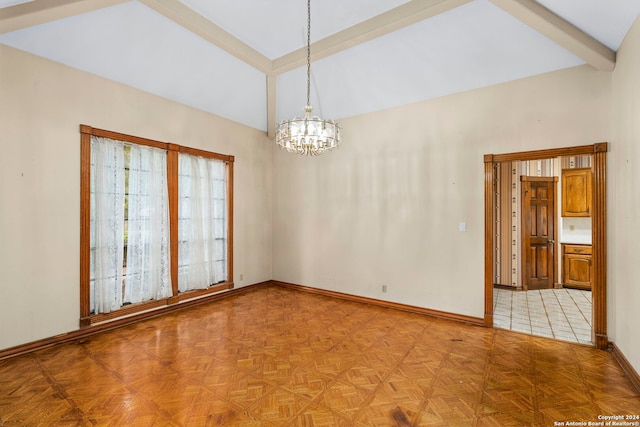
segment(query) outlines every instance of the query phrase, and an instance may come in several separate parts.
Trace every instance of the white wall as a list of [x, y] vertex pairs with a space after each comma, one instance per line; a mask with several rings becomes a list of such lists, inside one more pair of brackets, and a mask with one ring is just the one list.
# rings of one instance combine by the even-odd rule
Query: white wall
[[640, 271], [639, 267], [640, 253], [640, 17], [632, 27], [618, 51], [616, 68], [613, 74], [613, 115], [614, 135], [608, 157], [608, 255], [608, 321], [609, 337], [620, 349], [634, 367], [636, 372], [640, 372], [640, 330], [637, 326], [640, 306]]
[[[589, 144], [611, 140], [611, 73], [596, 72], [587, 65], [451, 96], [342, 120], [344, 145], [338, 150], [318, 158], [299, 158], [281, 151], [274, 154], [274, 181], [273, 276], [277, 280], [482, 318], [484, 287], [484, 172], [483, 155]], [[466, 222], [467, 232], [459, 232], [459, 222]], [[388, 294], [381, 293], [382, 284], [388, 285]]]
[[77, 329], [79, 317], [79, 172], [80, 124], [213, 151], [235, 156], [234, 254], [236, 287], [271, 279], [271, 195], [272, 152], [270, 143], [263, 132], [79, 71], [0, 45], [0, 349], [13, 346]]

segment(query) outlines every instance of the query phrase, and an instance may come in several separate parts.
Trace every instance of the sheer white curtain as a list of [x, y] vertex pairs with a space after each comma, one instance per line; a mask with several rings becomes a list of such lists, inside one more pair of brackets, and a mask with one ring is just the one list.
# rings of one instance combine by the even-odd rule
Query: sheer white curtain
[[[92, 136], [91, 145], [92, 160], [91, 177], [91, 258], [90, 269], [91, 287], [90, 291], [91, 309], [95, 314], [108, 312], [119, 309], [125, 303], [135, 303], [147, 300], [166, 298], [171, 295], [169, 252], [169, 227], [168, 194], [166, 170], [166, 152], [158, 149]], [[126, 274], [123, 267], [125, 243], [127, 247]], [[127, 236], [125, 239], [125, 220], [127, 225]]]
[[126, 281], [124, 289], [124, 303], [132, 303], [167, 298], [172, 294], [171, 287], [169, 245], [169, 221], [166, 154], [164, 150], [138, 145], [131, 145], [130, 150], [128, 186], [128, 233], [126, 271]]
[[226, 243], [227, 238], [226, 203], [226, 162], [189, 155], [179, 154], [179, 180], [178, 184], [179, 200], [179, 283], [178, 287], [181, 292], [196, 289], [204, 289], [213, 284], [227, 280]]
[[122, 285], [124, 238], [125, 161], [124, 156], [124, 144], [120, 141], [116, 141], [103, 138], [91, 137], [91, 155], [92, 159], [91, 174], [91, 273], [91, 309], [96, 313], [106, 313], [119, 308], [122, 304]]

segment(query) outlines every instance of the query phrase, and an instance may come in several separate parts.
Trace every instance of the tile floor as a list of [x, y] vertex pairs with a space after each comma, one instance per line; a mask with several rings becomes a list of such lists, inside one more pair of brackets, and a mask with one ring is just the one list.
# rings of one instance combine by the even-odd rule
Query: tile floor
[[523, 291], [516, 291], [495, 288], [494, 293], [494, 327], [527, 333], [538, 336], [549, 337], [560, 340], [585, 344], [592, 344], [592, 309], [591, 292], [573, 289], [554, 289]]

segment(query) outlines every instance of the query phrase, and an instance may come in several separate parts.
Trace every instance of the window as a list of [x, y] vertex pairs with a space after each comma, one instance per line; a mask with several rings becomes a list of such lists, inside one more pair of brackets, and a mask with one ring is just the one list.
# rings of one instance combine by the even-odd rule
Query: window
[[83, 126], [81, 130], [81, 326], [103, 321], [232, 288], [232, 204], [233, 157]]
[[178, 287], [181, 292], [202, 288], [226, 281], [226, 237], [227, 233], [226, 218], [226, 176], [224, 162], [180, 153], [179, 158], [179, 172], [178, 189], [179, 205], [178, 214], [179, 252]]

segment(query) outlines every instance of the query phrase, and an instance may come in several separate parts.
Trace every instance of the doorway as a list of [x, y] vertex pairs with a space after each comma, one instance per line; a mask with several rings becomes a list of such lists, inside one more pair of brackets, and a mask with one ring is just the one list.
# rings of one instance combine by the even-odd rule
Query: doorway
[[[608, 345], [608, 339], [606, 329], [606, 154], [608, 147], [607, 143], [596, 144], [574, 147], [503, 154], [489, 154], [484, 156], [485, 168], [485, 325], [493, 328], [493, 289], [494, 279], [493, 275], [494, 261], [494, 224], [496, 212], [496, 202], [494, 196], [494, 182], [497, 166], [503, 162], [528, 161], [546, 159], [564, 156], [592, 155], [593, 183], [592, 193], [593, 207], [592, 217], [593, 271], [592, 302], [593, 306], [592, 341], [597, 349], [606, 349]], [[557, 239], [547, 239], [547, 250], [536, 249], [537, 253], [547, 256], [550, 249], [557, 253]], [[558, 273], [550, 272], [554, 270], [553, 263], [546, 266], [546, 275], [553, 277]], [[535, 267], [541, 270], [535, 274], [540, 276], [545, 268], [542, 264]], [[554, 226], [554, 237], [556, 231]]]

